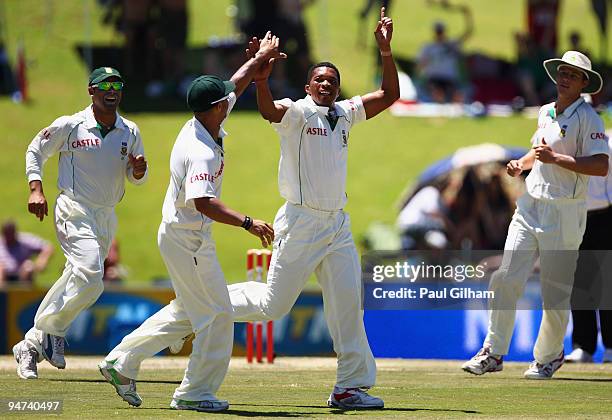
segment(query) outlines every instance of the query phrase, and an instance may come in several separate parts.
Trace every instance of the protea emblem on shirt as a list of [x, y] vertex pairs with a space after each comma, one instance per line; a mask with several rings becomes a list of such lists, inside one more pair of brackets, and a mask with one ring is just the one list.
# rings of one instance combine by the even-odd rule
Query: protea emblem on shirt
[[121, 153], [122, 157], [121, 160], [124, 160], [127, 155], [127, 142], [122, 142], [121, 145]]

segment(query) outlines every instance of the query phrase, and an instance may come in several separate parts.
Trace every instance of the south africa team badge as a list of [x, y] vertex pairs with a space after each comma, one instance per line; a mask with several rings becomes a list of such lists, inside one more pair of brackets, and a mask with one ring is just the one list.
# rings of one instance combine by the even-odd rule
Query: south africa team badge
[[127, 142], [122, 142], [121, 145], [122, 143], [121, 152], [121, 156], [122, 154], [121, 160], [124, 160], [127, 155]]
[[348, 143], [348, 139], [346, 135], [346, 131], [344, 130], [342, 130], [343, 146], [343, 147], [347, 147]]

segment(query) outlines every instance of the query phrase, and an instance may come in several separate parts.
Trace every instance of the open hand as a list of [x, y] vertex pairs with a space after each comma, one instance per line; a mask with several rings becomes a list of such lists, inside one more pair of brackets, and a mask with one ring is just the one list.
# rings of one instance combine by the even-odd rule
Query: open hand
[[270, 224], [263, 221], [254, 219], [253, 224], [249, 230], [250, 233], [260, 238], [263, 247], [266, 248], [273, 242], [274, 238], [274, 232], [273, 228]]

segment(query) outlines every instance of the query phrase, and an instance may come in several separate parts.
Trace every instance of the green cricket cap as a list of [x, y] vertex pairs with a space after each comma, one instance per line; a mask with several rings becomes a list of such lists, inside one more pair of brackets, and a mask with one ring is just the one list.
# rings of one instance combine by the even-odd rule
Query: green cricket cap
[[191, 84], [187, 92], [186, 98], [188, 107], [195, 112], [203, 112], [213, 107], [213, 105], [227, 98], [231, 92], [235, 90], [235, 84], [231, 81], [224, 81], [217, 76], [209, 75], [204, 75], [195, 79]]
[[119, 71], [111, 67], [99, 67], [92, 71], [89, 77], [89, 86], [103, 81], [107, 79], [112, 77], [116, 77], [120, 79], [123, 83], [124, 81]]

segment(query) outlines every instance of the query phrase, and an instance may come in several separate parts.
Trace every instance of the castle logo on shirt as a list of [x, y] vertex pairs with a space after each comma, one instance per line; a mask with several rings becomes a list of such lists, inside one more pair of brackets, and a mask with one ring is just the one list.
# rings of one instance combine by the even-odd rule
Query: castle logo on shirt
[[190, 183], [193, 183], [199, 181], [204, 181], [213, 182], [213, 183], [222, 175], [224, 167], [224, 163], [222, 160], [219, 170], [214, 174], [210, 174], [202, 172], [203, 173], [196, 174], [190, 177]]
[[83, 149], [96, 148], [100, 148], [100, 139], [96, 138], [93, 138], [89, 139], [77, 139], [72, 141], [71, 145], [73, 149]]
[[606, 133], [600, 132], [596, 132], [598, 133], [592, 133], [590, 134], [590, 138], [594, 140], [606, 140], [607, 138]]
[[308, 135], [327, 136], [328, 136], [327, 130], [326, 128], [312, 127], [308, 127], [306, 133]]

